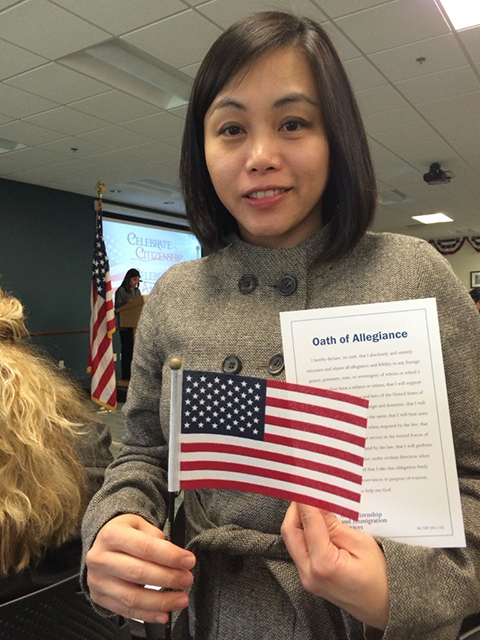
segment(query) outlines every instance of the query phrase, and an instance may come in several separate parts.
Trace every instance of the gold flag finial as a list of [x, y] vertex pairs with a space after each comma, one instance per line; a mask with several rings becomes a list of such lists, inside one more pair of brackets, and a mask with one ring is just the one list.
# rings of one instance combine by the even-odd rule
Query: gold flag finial
[[106, 188], [104, 183], [100, 181], [99, 182], [98, 181], [95, 188], [96, 188], [99, 199], [102, 200], [103, 196], [103, 193], [106, 193]]

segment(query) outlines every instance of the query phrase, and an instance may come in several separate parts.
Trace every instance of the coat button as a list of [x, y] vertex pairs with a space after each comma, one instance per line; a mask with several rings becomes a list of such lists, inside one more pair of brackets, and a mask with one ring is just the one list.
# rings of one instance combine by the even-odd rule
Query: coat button
[[294, 276], [286, 275], [280, 279], [277, 286], [278, 290], [281, 295], [286, 296], [293, 294], [296, 290], [298, 285], [297, 280]]
[[227, 565], [229, 570], [232, 574], [239, 573], [243, 568], [243, 561], [241, 557], [239, 556], [230, 556], [227, 561]]
[[235, 374], [240, 372], [242, 368], [242, 364], [240, 360], [237, 356], [232, 355], [225, 358], [222, 366], [224, 373]]
[[256, 277], [250, 274], [246, 274], [239, 279], [238, 284], [239, 289], [242, 294], [247, 294], [252, 292], [256, 288], [258, 283]]
[[270, 359], [268, 367], [269, 370], [272, 375], [277, 375], [281, 373], [284, 369], [284, 358], [282, 354], [276, 354]]

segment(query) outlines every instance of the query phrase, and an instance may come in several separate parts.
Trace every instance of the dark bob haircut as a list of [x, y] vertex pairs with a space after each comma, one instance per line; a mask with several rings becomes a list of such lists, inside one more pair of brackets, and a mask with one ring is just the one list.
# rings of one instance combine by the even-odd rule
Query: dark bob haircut
[[136, 277], [140, 277], [140, 273], [137, 269], [133, 268], [130, 268], [125, 275], [123, 280], [120, 286], [129, 291], [131, 290], [130, 283], [130, 279]]
[[373, 220], [376, 201], [376, 190], [374, 174], [365, 131], [351, 86], [343, 66], [327, 34], [315, 21], [288, 13], [272, 11], [252, 14], [236, 22], [219, 37], [207, 54], [198, 72], [192, 89], [184, 133], [180, 169], [180, 174], [187, 215], [191, 228], [203, 246], [211, 252], [227, 245], [229, 236], [238, 229], [235, 220], [218, 198], [208, 173], [204, 150], [204, 118], [213, 100], [240, 71], [245, 71], [262, 56], [279, 48], [294, 47], [303, 52], [309, 62], [318, 90], [330, 154], [330, 169], [329, 178], [322, 200], [322, 223], [329, 223], [330, 235], [326, 251], [318, 259], [322, 261], [337, 259], [351, 250], [362, 237]]

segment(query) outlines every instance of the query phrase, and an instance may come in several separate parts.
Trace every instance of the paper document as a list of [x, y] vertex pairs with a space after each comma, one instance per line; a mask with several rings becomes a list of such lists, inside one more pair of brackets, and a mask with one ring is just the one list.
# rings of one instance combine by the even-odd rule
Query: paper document
[[360, 518], [358, 522], [342, 518], [349, 525], [373, 535], [384, 536], [406, 543], [434, 547], [465, 547], [465, 538], [442, 356], [436, 300], [426, 299], [280, 313], [287, 381], [295, 383], [320, 386], [362, 396], [370, 400]]

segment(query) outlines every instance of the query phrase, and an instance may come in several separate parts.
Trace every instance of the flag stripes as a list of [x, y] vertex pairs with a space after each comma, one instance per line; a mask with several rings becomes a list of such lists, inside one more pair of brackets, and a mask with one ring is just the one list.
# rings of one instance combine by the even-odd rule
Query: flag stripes
[[296, 499], [357, 519], [360, 500], [368, 405], [368, 401], [347, 394], [289, 383], [206, 372], [183, 371], [179, 475], [180, 489], [217, 488], [232, 488], [291, 500]]
[[340, 496], [331, 501], [326, 498], [324, 493], [322, 498], [318, 498], [318, 491], [304, 487], [298, 487], [299, 491], [292, 490], [293, 485], [267, 479], [260, 485], [246, 481], [244, 474], [229, 474], [229, 479], [218, 477], [207, 478], [202, 476], [184, 483], [185, 490], [192, 489], [207, 489], [211, 488], [222, 489], [227, 489], [248, 492], [310, 505], [339, 514], [358, 521], [358, 509], [349, 508], [350, 501], [343, 501]]
[[97, 219], [91, 281], [91, 310], [88, 370], [91, 374], [91, 399], [106, 408], [115, 409], [117, 404], [116, 383], [113, 354], [112, 337], [115, 330], [115, 323], [114, 306], [108, 259], [103, 238], [101, 208], [99, 207], [97, 214]]

